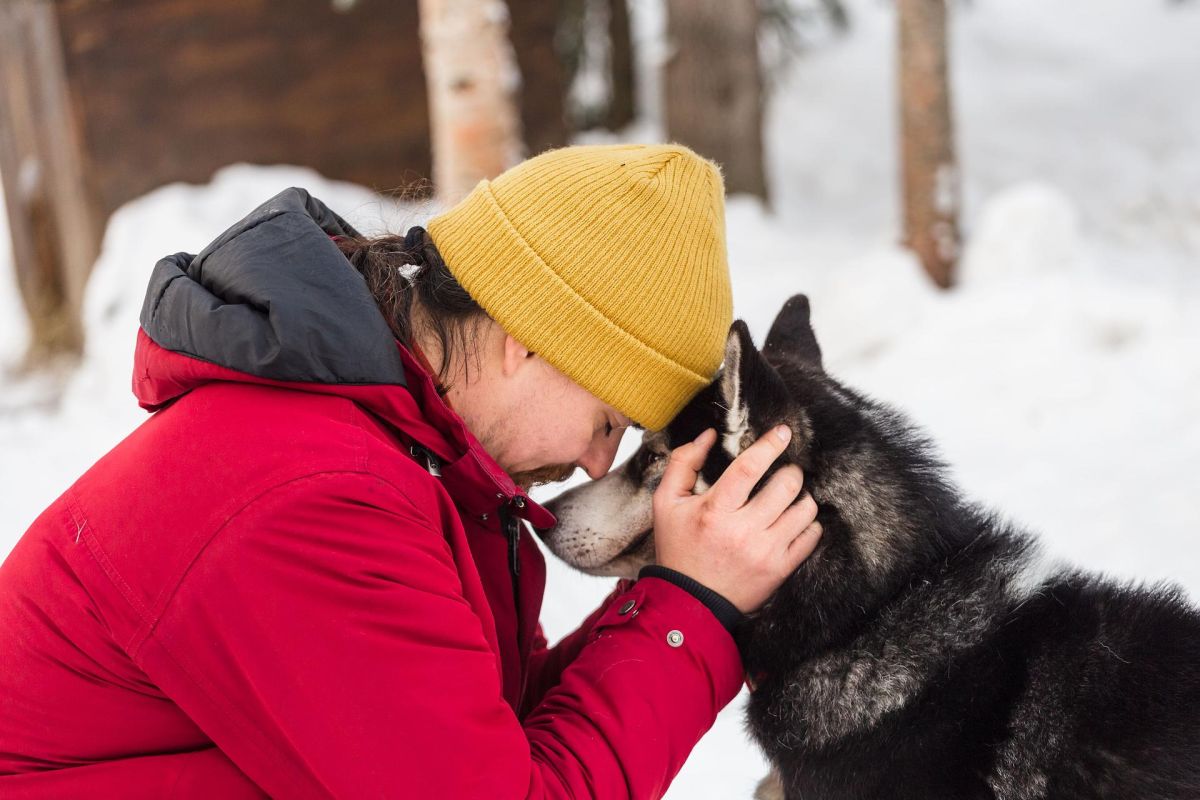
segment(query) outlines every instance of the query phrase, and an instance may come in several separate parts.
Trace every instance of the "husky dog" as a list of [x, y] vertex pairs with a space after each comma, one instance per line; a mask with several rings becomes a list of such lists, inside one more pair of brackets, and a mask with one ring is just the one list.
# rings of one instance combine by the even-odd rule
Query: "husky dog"
[[542, 536], [556, 555], [588, 573], [630, 577], [654, 558], [651, 500], [670, 450], [714, 426], [721, 434], [699, 476], [696, 491], [704, 491], [742, 450], [775, 424], [786, 422], [794, 432], [788, 449], [777, 462], [801, 465], [825, 532], [817, 548], [737, 635], [750, 686], [747, 727], [774, 766], [759, 796], [831, 800], [882, 798], [924, 800], [1110, 798], [1133, 800], [1200, 798], [1200, 615], [1178, 588], [1130, 586], [1046, 562], [1033, 537], [961, 498], [926, 440], [897, 413], [840, 384], [825, 373], [809, 319], [808, 300], [800, 295], [785, 304], [760, 353], [740, 320], [730, 330], [723, 373], [661, 433], [647, 434], [637, 454], [607, 477], [565, 493], [550, 504], [560, 523]]

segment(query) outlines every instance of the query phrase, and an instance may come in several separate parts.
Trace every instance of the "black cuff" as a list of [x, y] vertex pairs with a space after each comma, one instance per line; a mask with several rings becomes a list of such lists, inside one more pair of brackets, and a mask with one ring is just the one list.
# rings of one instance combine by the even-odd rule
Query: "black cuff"
[[637, 578], [654, 577], [668, 581], [691, 594], [708, 608], [722, 625], [732, 634], [736, 634], [737, 630], [745, 622], [746, 617], [740, 610], [724, 597], [681, 572], [655, 564], [642, 567]]

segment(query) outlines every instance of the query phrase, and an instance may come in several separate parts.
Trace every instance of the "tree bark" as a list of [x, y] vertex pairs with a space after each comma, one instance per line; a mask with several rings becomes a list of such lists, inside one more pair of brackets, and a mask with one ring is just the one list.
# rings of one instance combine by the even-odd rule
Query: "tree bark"
[[88, 202], [78, 132], [69, 107], [61, 41], [53, 3], [42, 0], [6, 0], [0, 3], [0, 160], [18, 287], [30, 321], [31, 339], [25, 362], [31, 369], [57, 356], [77, 356], [83, 349], [83, 332], [80, 315], [85, 284], [99, 249], [98, 223]]
[[522, 147], [515, 97], [520, 78], [508, 37], [508, 10], [502, 0], [420, 0], [422, 47], [429, 95], [432, 138], [434, 185], [439, 201], [449, 205], [464, 197], [481, 179], [494, 177], [522, 158]]
[[668, 0], [667, 34], [672, 53], [665, 70], [664, 82], [667, 138], [681, 142], [721, 164], [727, 192], [746, 192], [767, 200], [768, 194], [764, 171], [762, 134], [763, 94], [757, 43], [759, 13], [757, 0]]
[[635, 119], [637, 99], [631, 24], [627, 0], [609, 0], [610, 80], [610, 95], [606, 126], [610, 131], [617, 131], [631, 123]]
[[531, 155], [567, 144], [569, 133], [565, 105], [567, 84], [563, 62], [556, 45], [560, 15], [560, 4], [533, 0], [509, 0], [508, 4], [512, 19], [511, 40], [521, 78], [519, 97], [521, 121], [525, 142]]
[[961, 249], [958, 221], [959, 205], [959, 176], [954, 144], [947, 53], [946, 0], [898, 0], [900, 128], [904, 217], [904, 244], [915, 252], [927, 272], [938, 286], [945, 288], [952, 286], [955, 266]]

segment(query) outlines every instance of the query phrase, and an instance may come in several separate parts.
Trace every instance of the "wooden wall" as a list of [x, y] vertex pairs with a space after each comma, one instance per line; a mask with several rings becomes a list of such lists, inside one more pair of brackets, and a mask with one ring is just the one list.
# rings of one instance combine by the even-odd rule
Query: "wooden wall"
[[[0, 0], [0, 174], [3, 178], [20, 288], [33, 325], [32, 361], [55, 352], [78, 352], [83, 341], [78, 316], [83, 289], [109, 214], [124, 203], [160, 185], [175, 181], [206, 182], [217, 168], [235, 162], [298, 164], [381, 191], [410, 190], [432, 176], [428, 111], [416, 0]], [[563, 75], [553, 40], [563, 0], [508, 0], [513, 44], [523, 76], [518, 100], [529, 154], [566, 143]]]
[[90, 188], [101, 219], [124, 202], [170, 180], [205, 182], [216, 168], [235, 161], [305, 164], [332, 178], [349, 180], [378, 189], [396, 189], [430, 173], [426, 99], [415, 3], [386, 0], [359, 0], [342, 13], [328, 0], [64, 0], [57, 4], [72, 105], [83, 143]]

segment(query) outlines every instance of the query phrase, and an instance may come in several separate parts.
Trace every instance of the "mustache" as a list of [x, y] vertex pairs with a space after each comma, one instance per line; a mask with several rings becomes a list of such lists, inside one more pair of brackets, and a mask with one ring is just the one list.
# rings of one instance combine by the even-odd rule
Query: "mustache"
[[510, 476], [514, 482], [524, 490], [528, 490], [534, 487], [564, 481], [572, 475], [577, 467], [573, 464], [553, 464], [530, 470], [515, 472]]

